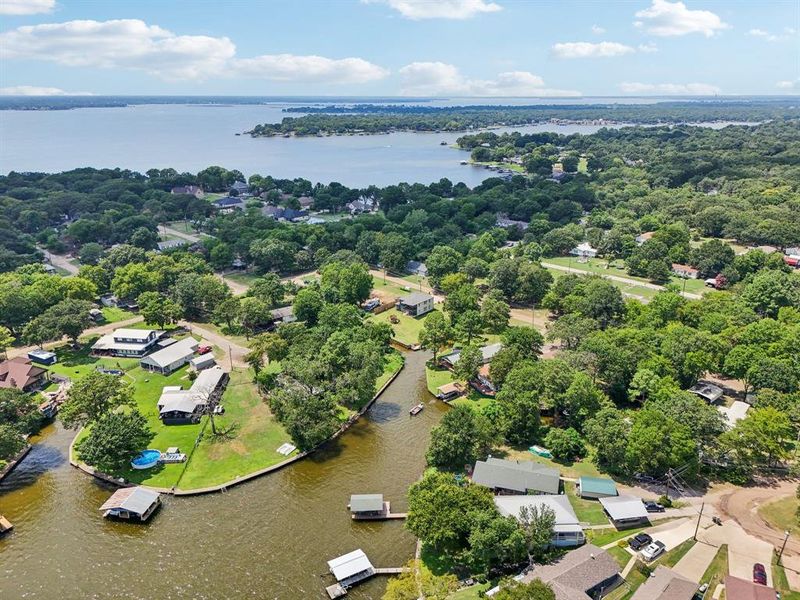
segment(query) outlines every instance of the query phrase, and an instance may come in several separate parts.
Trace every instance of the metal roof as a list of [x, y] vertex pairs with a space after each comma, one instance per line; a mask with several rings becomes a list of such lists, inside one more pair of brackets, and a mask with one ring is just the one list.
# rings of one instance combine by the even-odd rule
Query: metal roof
[[611, 479], [605, 478], [591, 477], [583, 476], [579, 478], [579, 484], [581, 492], [599, 493], [611, 496], [616, 496], [618, 493], [615, 482]]
[[558, 494], [560, 476], [558, 470], [538, 464], [532, 461], [523, 461], [519, 462], [489, 457], [486, 461], [477, 461], [472, 476], [472, 482], [491, 488], [502, 488], [524, 493], [530, 490], [551, 494]]
[[505, 516], [518, 517], [523, 506], [549, 507], [555, 513], [555, 531], [559, 532], [574, 531], [582, 531], [577, 517], [566, 495], [500, 495], [493, 499], [500, 513]]
[[415, 306], [423, 303], [427, 301], [433, 301], [433, 297], [429, 294], [421, 292], [413, 292], [399, 298], [400, 302], [405, 305], [411, 306]]
[[353, 494], [350, 499], [350, 510], [353, 512], [373, 512], [382, 511], [384, 507], [383, 494]]
[[136, 339], [146, 341], [150, 334], [158, 330], [124, 328], [120, 328], [112, 331], [112, 337], [117, 338]]
[[101, 506], [99, 510], [121, 509], [129, 511], [140, 515], [146, 512], [154, 503], [158, 501], [159, 495], [157, 492], [141, 487], [120, 488]]
[[360, 573], [374, 569], [366, 555], [360, 548], [347, 554], [328, 561], [328, 565], [331, 572], [339, 582]]
[[141, 359], [140, 363], [152, 365], [163, 368], [183, 359], [187, 359], [192, 356], [200, 343], [192, 337], [188, 337], [153, 353]]
[[612, 520], [617, 521], [635, 519], [646, 519], [648, 516], [645, 506], [640, 498], [630, 495], [621, 495], [616, 497], [600, 498], [599, 501]]

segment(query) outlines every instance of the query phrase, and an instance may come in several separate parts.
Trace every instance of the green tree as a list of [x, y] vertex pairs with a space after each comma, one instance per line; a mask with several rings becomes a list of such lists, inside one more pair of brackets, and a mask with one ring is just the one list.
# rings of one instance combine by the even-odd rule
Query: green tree
[[46, 310], [27, 325], [23, 335], [29, 341], [40, 345], [45, 341], [56, 340], [66, 335], [75, 344], [80, 335], [91, 323], [89, 312], [91, 308], [91, 303], [81, 300], [74, 300], [68, 299], [62, 301]]
[[577, 459], [582, 458], [586, 455], [586, 447], [579, 433], [571, 427], [567, 429], [551, 428], [545, 438], [544, 442], [548, 449], [550, 449], [554, 457], [559, 460], [570, 461]]
[[71, 428], [82, 426], [97, 421], [101, 417], [121, 406], [133, 406], [133, 391], [131, 386], [124, 383], [122, 379], [114, 375], [107, 374], [97, 371], [92, 371], [74, 382], [68, 390], [66, 398], [59, 411], [59, 417], [65, 426]]
[[496, 290], [491, 290], [482, 300], [480, 313], [481, 319], [486, 329], [491, 333], [502, 333], [508, 325], [510, 317], [510, 308], [507, 302], [503, 298], [501, 293]]
[[359, 305], [369, 298], [372, 287], [372, 279], [367, 265], [362, 262], [345, 263], [341, 262], [330, 262], [320, 269], [321, 278], [320, 287], [322, 294], [326, 301], [334, 303], [346, 303]]
[[456, 250], [449, 246], [443, 246], [439, 245], [434, 247], [426, 259], [425, 264], [427, 268], [431, 285], [438, 288], [443, 277], [449, 274], [457, 272], [464, 261], [464, 257]]
[[5, 356], [8, 348], [12, 345], [15, 340], [15, 338], [7, 327], [0, 325], [0, 356]]
[[741, 296], [745, 303], [763, 317], [776, 317], [781, 307], [800, 305], [800, 275], [773, 270], [763, 270], [758, 272], [742, 291]]
[[234, 259], [234, 255], [233, 251], [227, 243], [220, 242], [211, 249], [209, 257], [210, 263], [215, 270], [222, 271], [230, 267]]
[[144, 292], [138, 297], [137, 302], [140, 312], [146, 323], [158, 325], [162, 329], [168, 325], [176, 322], [181, 317], [181, 309], [175, 302], [163, 295], [157, 292]]
[[499, 592], [494, 596], [494, 600], [555, 600], [556, 596], [552, 588], [540, 580], [536, 579], [529, 583], [523, 583], [512, 580], [508, 580], [501, 582]]
[[421, 346], [433, 353], [433, 364], [436, 365], [439, 351], [445, 348], [452, 342], [453, 336], [453, 332], [443, 314], [437, 310], [427, 315], [423, 321], [419, 334], [418, 340]]
[[603, 408], [611, 404], [609, 399], [585, 373], [579, 372], [574, 377], [567, 390], [557, 401], [557, 405], [561, 410], [563, 418], [571, 427], [581, 431], [585, 422]]
[[556, 521], [555, 514], [551, 507], [544, 505], [531, 505], [522, 507], [518, 516], [520, 526], [524, 534], [528, 550], [532, 557], [540, 558], [552, 543]]
[[584, 431], [587, 439], [596, 449], [596, 459], [599, 464], [614, 472], [624, 472], [625, 466], [625, 454], [627, 446], [627, 440], [630, 433], [630, 425], [622, 412], [610, 406], [600, 410], [597, 414], [587, 421], [584, 427]]
[[431, 430], [431, 442], [426, 456], [429, 465], [444, 468], [451, 468], [462, 467], [466, 464], [472, 464], [481, 456], [485, 455], [488, 451], [495, 438], [488, 420], [480, 413], [468, 406], [459, 405], [447, 412], [438, 425]]
[[225, 324], [228, 330], [232, 331], [240, 312], [240, 298], [232, 296], [222, 301], [214, 308], [213, 317], [215, 323], [221, 324]]
[[627, 466], [631, 472], [641, 472], [660, 477], [671, 468], [677, 468], [686, 464], [695, 465], [698, 457], [698, 444], [689, 428], [680, 424], [659, 409], [646, 407], [635, 414], [628, 439], [625, 454]]
[[103, 248], [99, 243], [91, 242], [82, 246], [79, 252], [79, 259], [82, 265], [97, 265], [103, 256]]
[[246, 333], [248, 339], [252, 335], [258, 330], [264, 327], [271, 322], [272, 318], [271, 312], [267, 304], [258, 298], [252, 297], [245, 297], [240, 300], [238, 317], [240, 322]]
[[506, 328], [501, 337], [504, 348], [516, 351], [518, 355], [525, 359], [535, 359], [541, 354], [544, 343], [544, 339], [539, 332], [531, 327], [519, 326], [514, 326]]
[[476, 514], [472, 530], [469, 536], [469, 562], [473, 573], [485, 573], [498, 568], [516, 566], [527, 558], [526, 540], [516, 520], [512, 517], [505, 517], [487, 512]]
[[129, 467], [131, 461], [138, 453], [146, 448], [155, 435], [149, 428], [145, 417], [135, 409], [122, 412], [110, 412], [102, 414], [92, 425], [87, 436], [76, 444], [76, 449], [81, 460], [96, 467], [102, 471], [110, 473], [117, 473]]
[[481, 332], [484, 327], [484, 323], [481, 312], [476, 310], [467, 310], [459, 315], [454, 328], [457, 337], [469, 345], [472, 343], [473, 338]]
[[12, 426], [21, 434], [33, 434], [38, 430], [42, 420], [42, 416], [38, 409], [37, 402], [33, 396], [15, 388], [0, 388], [0, 422]]
[[8, 423], [0, 423], [0, 459], [5, 460], [12, 458], [24, 448], [26, 444], [25, 440], [19, 430], [15, 427]]
[[476, 378], [483, 361], [483, 356], [481, 350], [476, 346], [472, 345], [468, 345], [462, 348], [458, 359], [453, 368], [453, 375], [456, 380], [468, 382]]
[[737, 422], [733, 429], [723, 434], [720, 438], [720, 443], [737, 457], [740, 462], [747, 466], [774, 465], [776, 461], [784, 460], [788, 458], [794, 445], [795, 433], [788, 416], [774, 407], [766, 407], [752, 410], [745, 418]]
[[298, 320], [306, 322], [310, 326], [316, 323], [323, 306], [323, 300], [322, 296], [318, 290], [312, 287], [302, 288], [296, 295], [293, 304], [293, 311], [295, 316]]
[[598, 324], [592, 319], [576, 313], [570, 313], [561, 316], [558, 319], [547, 324], [547, 339], [551, 341], [560, 341], [561, 347], [568, 350], [575, 350], [579, 345], [589, 334], [598, 329]]
[[382, 600], [418, 600], [421, 588], [422, 596], [427, 600], [445, 600], [458, 589], [458, 580], [454, 574], [435, 575], [429, 569], [422, 566], [419, 561], [411, 560], [406, 566], [406, 570], [398, 576], [389, 579]]

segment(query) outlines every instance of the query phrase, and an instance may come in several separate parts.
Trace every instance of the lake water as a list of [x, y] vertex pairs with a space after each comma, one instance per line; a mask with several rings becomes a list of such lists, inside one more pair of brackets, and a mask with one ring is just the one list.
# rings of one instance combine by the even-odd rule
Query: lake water
[[[290, 600], [327, 598], [323, 588], [333, 582], [325, 561], [361, 547], [376, 567], [400, 567], [414, 556], [415, 541], [399, 521], [353, 522], [346, 507], [352, 493], [383, 493], [395, 512], [406, 511], [406, 489], [422, 475], [430, 430], [447, 408], [426, 391], [424, 365], [428, 353], [407, 353], [406, 366], [384, 394], [357, 424], [324, 450], [282, 470], [217, 494], [183, 498], [165, 497], [164, 505], [146, 525], [107, 521], [98, 509], [111, 493], [111, 488], [69, 466], [67, 452], [74, 433], [57, 424], [49, 427], [26, 459], [0, 486], [0, 510], [15, 526], [14, 532], [0, 539], [0, 599], [70, 600], [77, 599], [216, 600], [249, 598]], [[386, 585], [385, 577], [377, 577], [351, 590], [347, 597], [354, 600], [379, 599]], [[409, 417], [409, 407], [424, 401], [427, 407], [417, 417]]]
[[[323, 183], [334, 181], [353, 187], [380, 186], [402, 182], [430, 183], [446, 177], [455, 182], [461, 181], [472, 187], [492, 174], [483, 168], [459, 164], [468, 154], [439, 144], [444, 141], [451, 145], [463, 133], [395, 133], [382, 135], [291, 138], [254, 138], [236, 133], [248, 130], [259, 123], [280, 121], [287, 114], [280, 111], [288, 104], [266, 105], [141, 105], [116, 108], [91, 108], [49, 111], [0, 111], [0, 174], [15, 171], [55, 172], [82, 167], [126, 168], [143, 172], [151, 168], [174, 168], [180, 171], [196, 172], [212, 164], [240, 170], [247, 176], [255, 173], [282, 178], [300, 177]], [[563, 134], [596, 132], [600, 127], [585, 125], [559, 126], [547, 124], [515, 129], [527, 131], [556, 131]]]

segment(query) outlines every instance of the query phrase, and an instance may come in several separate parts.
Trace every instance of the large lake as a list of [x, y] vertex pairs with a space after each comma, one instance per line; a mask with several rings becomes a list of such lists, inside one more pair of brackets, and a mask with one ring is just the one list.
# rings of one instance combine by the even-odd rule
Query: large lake
[[[282, 178], [302, 177], [315, 182], [338, 182], [353, 187], [380, 186], [402, 182], [430, 183], [446, 177], [455, 182], [461, 181], [472, 187], [490, 175], [486, 169], [459, 164], [468, 154], [439, 144], [444, 141], [452, 144], [461, 133], [396, 133], [383, 135], [294, 138], [253, 138], [235, 133], [248, 130], [259, 123], [280, 121], [287, 114], [280, 111], [288, 104], [273, 103], [266, 105], [141, 105], [118, 108], [90, 108], [48, 111], [0, 111], [0, 174], [15, 171], [55, 172], [82, 167], [126, 168], [143, 172], [151, 168], [167, 168], [195, 172], [213, 164], [239, 170], [248, 176], [255, 173]], [[527, 131], [557, 131], [561, 133], [593, 133], [600, 127], [584, 125], [565, 126], [542, 125], [518, 128]]]

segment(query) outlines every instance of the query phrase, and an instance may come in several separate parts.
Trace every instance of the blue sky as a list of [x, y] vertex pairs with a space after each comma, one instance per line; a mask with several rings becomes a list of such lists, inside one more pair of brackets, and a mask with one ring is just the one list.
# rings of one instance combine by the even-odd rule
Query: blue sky
[[112, 0], [0, 0], [0, 93], [189, 94], [280, 95], [603, 96], [631, 95], [800, 94], [800, 2], [796, 0], [752, 1], [662, 0], [591, 1], [447, 0]]

